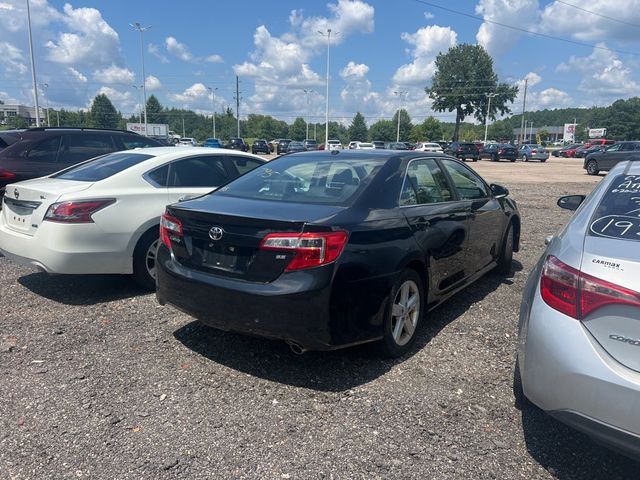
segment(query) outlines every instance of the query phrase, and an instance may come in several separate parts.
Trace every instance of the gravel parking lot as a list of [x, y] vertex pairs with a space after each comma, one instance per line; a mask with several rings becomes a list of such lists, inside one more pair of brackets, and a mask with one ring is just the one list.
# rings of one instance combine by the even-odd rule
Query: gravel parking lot
[[428, 315], [412, 356], [396, 361], [382, 360], [367, 346], [342, 351], [294, 355], [284, 343], [245, 337], [209, 329], [169, 307], [158, 306], [153, 295], [140, 293], [128, 278], [115, 276], [49, 276], [0, 260], [0, 478], [418, 478], [555, 478], [568, 479], [637, 478], [639, 464], [609, 451], [531, 407], [515, 408], [512, 387], [518, 309], [522, 290], [529, 271], [544, 248], [544, 238], [566, 222], [570, 214], [554, 206], [558, 195], [589, 192], [601, 177], [587, 177], [579, 159], [550, 159], [546, 164], [481, 161], [472, 165], [488, 180], [504, 183], [518, 202], [523, 216], [521, 252], [515, 255], [513, 276], [506, 278], [491, 274]]

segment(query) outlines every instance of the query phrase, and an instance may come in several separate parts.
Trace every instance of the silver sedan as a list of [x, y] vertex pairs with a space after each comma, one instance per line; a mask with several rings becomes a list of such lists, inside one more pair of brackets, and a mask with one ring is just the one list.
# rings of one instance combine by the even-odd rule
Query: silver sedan
[[545, 162], [549, 157], [549, 153], [542, 145], [532, 144], [521, 145], [519, 152], [519, 157], [524, 161], [537, 160], [541, 162]]
[[524, 291], [520, 314], [515, 394], [522, 401], [528, 400], [558, 419], [622, 452], [638, 458], [640, 448], [640, 162], [624, 162], [617, 165], [588, 197], [573, 195], [560, 198], [558, 206], [576, 211], [569, 223], [555, 236], [548, 239], [548, 246], [530, 276]]

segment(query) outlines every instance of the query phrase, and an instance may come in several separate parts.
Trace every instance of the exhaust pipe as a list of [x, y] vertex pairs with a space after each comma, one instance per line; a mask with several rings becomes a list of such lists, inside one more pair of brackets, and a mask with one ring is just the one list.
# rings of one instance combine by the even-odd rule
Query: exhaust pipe
[[287, 343], [289, 346], [292, 352], [297, 355], [301, 355], [305, 353], [307, 350], [297, 343], [288, 341]]

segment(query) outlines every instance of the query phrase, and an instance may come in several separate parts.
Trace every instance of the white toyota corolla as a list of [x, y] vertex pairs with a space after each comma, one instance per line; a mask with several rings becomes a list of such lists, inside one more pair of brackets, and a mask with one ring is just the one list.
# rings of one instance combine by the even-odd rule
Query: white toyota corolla
[[92, 159], [49, 176], [8, 185], [0, 214], [0, 251], [11, 260], [36, 267], [49, 273], [68, 274], [133, 274], [137, 282], [147, 288], [155, 288], [155, 258], [159, 237], [159, 218], [168, 204], [205, 194], [264, 163], [263, 159], [254, 155], [224, 149], [159, 147], [117, 152]]

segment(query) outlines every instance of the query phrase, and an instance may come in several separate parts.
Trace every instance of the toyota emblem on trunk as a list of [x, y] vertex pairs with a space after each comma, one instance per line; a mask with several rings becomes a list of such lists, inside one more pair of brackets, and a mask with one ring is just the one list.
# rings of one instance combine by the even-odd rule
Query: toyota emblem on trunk
[[217, 241], [221, 239], [223, 237], [224, 231], [221, 227], [212, 227], [209, 232], [209, 236], [212, 240]]
[[14, 195], [15, 199], [18, 199], [19, 197], [19, 193], [17, 189], [18, 188], [14, 189]]

